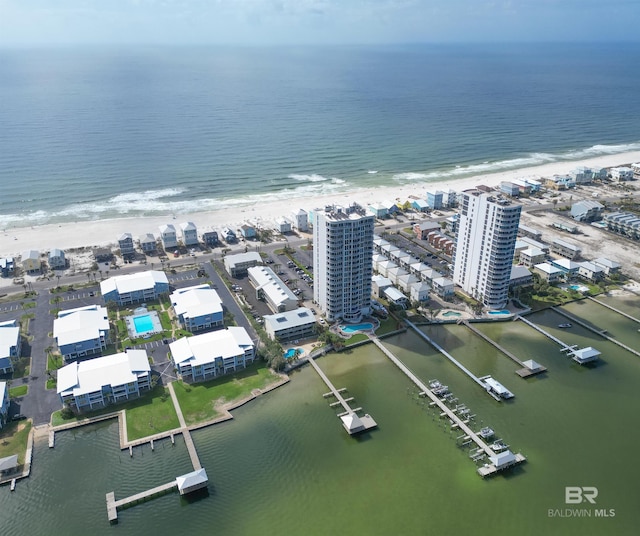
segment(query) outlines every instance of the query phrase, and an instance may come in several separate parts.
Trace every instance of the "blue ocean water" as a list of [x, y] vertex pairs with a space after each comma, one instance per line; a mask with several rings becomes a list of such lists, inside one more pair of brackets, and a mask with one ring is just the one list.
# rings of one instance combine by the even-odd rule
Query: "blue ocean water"
[[433, 45], [380, 47], [264, 48], [180, 47], [17, 49], [0, 51], [0, 228], [66, 221], [202, 211], [249, 203], [346, 191], [359, 187], [454, 178], [560, 160], [569, 160], [640, 149], [640, 74], [634, 66], [640, 64], [640, 44], [615, 45]]

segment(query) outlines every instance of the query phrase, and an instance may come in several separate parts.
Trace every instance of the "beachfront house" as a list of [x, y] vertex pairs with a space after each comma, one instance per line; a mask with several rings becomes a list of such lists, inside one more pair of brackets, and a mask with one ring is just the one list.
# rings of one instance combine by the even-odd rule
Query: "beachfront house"
[[544, 184], [546, 188], [557, 190], [565, 190], [571, 188], [575, 188], [576, 184], [572, 176], [568, 175], [555, 175], [552, 177], [546, 178]]
[[143, 253], [148, 254], [154, 254], [157, 250], [157, 243], [155, 238], [153, 234], [147, 233], [140, 236], [139, 241], [140, 247]]
[[291, 217], [293, 224], [293, 228], [301, 232], [308, 232], [309, 228], [309, 221], [308, 214], [304, 209], [298, 209], [291, 212]]
[[593, 177], [593, 172], [590, 168], [583, 166], [579, 166], [570, 172], [569, 175], [573, 178], [577, 185], [588, 184], [592, 183]]
[[368, 212], [372, 214], [376, 219], [383, 219], [388, 217], [388, 211], [387, 207], [380, 203], [373, 203], [367, 206]]
[[98, 263], [103, 262], [110, 262], [113, 257], [113, 254], [110, 248], [101, 247], [97, 247], [92, 250], [93, 257]]
[[139, 397], [144, 390], [150, 389], [151, 372], [148, 355], [144, 350], [131, 349], [121, 353], [97, 358], [80, 362], [73, 362], [59, 369], [57, 373], [57, 392], [63, 404], [79, 411], [89, 411], [101, 408], [111, 404], [120, 403], [130, 399]]
[[19, 324], [17, 320], [0, 321], [0, 374], [10, 374], [13, 370], [13, 361], [19, 357], [21, 353], [21, 341]]
[[541, 278], [550, 283], [554, 283], [562, 279], [565, 273], [560, 269], [547, 262], [545, 262], [535, 265], [533, 269], [534, 273], [538, 274]]
[[270, 267], [264, 266], [254, 266], [247, 269], [249, 280], [255, 289], [256, 293], [256, 298], [266, 302], [270, 309], [275, 313], [279, 313], [292, 310], [298, 307], [298, 299], [291, 289], [276, 275]]
[[15, 265], [13, 257], [4, 257], [0, 259], [0, 275], [3, 277], [12, 277], [14, 274]]
[[254, 361], [255, 353], [254, 345], [247, 331], [241, 327], [231, 326], [225, 329], [179, 339], [169, 344], [171, 359], [177, 369], [179, 374], [184, 381], [196, 382], [205, 380], [241, 370]]
[[165, 224], [159, 227], [160, 233], [160, 237], [164, 250], [174, 249], [178, 246], [176, 230], [173, 224]]
[[60, 249], [54, 248], [49, 253], [48, 258], [48, 262], [49, 268], [53, 270], [58, 269], [65, 269], [67, 263], [64, 251]]
[[255, 226], [248, 223], [245, 223], [240, 226], [240, 231], [242, 236], [246, 239], [255, 239], [257, 236], [257, 232]]
[[411, 201], [411, 205], [413, 209], [419, 212], [428, 212], [429, 208], [429, 206], [426, 200], [424, 199], [415, 199]]
[[210, 227], [205, 228], [200, 235], [201, 242], [207, 247], [213, 248], [219, 246], [219, 239], [218, 232]]
[[184, 288], [177, 289], [170, 297], [171, 302], [176, 316], [183, 327], [187, 330], [192, 332], [210, 328], [220, 327], [223, 326], [223, 309], [221, 300], [217, 292], [207, 284], [203, 284]]
[[621, 182], [624, 181], [628, 181], [633, 180], [634, 176], [634, 172], [632, 168], [624, 166], [620, 167], [615, 167], [610, 169], [610, 173], [612, 180]]
[[257, 252], [248, 252], [232, 255], [226, 255], [224, 258], [224, 266], [228, 273], [233, 277], [238, 277], [246, 275], [248, 268], [255, 266], [261, 265], [263, 262], [261, 255]]
[[53, 334], [60, 352], [66, 362], [99, 354], [105, 349], [109, 343], [110, 326], [106, 307], [95, 305], [60, 311], [53, 323]]
[[515, 184], [509, 181], [502, 181], [499, 186], [499, 191], [504, 194], [510, 197], [518, 197], [520, 194], [520, 188], [518, 184]]
[[607, 276], [611, 276], [620, 272], [621, 264], [608, 258], [600, 257], [593, 261], [594, 263], [602, 268]]
[[6, 381], [0, 381], [0, 429], [2, 429], [8, 420], [9, 409], [10, 405], [9, 392], [9, 387]]
[[574, 259], [580, 255], [581, 249], [574, 245], [566, 241], [559, 239], [555, 239], [552, 243], [550, 248], [552, 253], [562, 256], [569, 259]]
[[129, 233], [123, 233], [118, 239], [118, 246], [120, 250], [120, 253], [123, 259], [126, 259], [134, 256], [135, 254], [134, 244], [132, 235]]
[[291, 222], [287, 219], [283, 217], [275, 219], [274, 226], [274, 230], [281, 234], [286, 234], [291, 232], [292, 228]]
[[264, 328], [268, 336], [272, 339], [284, 342], [303, 339], [314, 336], [316, 329], [316, 318], [309, 308], [302, 307], [293, 310], [271, 315], [267, 315], [263, 316], [264, 322]]
[[27, 250], [22, 253], [21, 258], [21, 263], [22, 269], [25, 273], [32, 274], [37, 273], [41, 271], [41, 267], [40, 252], [36, 250]]
[[112, 277], [105, 280], [100, 283], [100, 287], [102, 295], [106, 303], [112, 301], [121, 306], [158, 299], [160, 295], [169, 291], [169, 285], [167, 277], [163, 271], [148, 271]]
[[183, 246], [188, 247], [196, 246], [199, 244], [198, 237], [197, 229], [196, 225], [192, 222], [182, 222], [180, 226], [182, 237]]
[[381, 202], [381, 205], [387, 209], [387, 214], [391, 216], [392, 216], [401, 212], [400, 208], [395, 201], [385, 200]]
[[590, 222], [602, 220], [602, 214], [604, 207], [602, 204], [595, 201], [587, 200], [583, 200], [577, 202], [572, 205], [570, 215], [574, 220], [582, 222]]
[[438, 210], [443, 208], [443, 198], [446, 192], [440, 191], [427, 191], [426, 194], [426, 199], [428, 207], [432, 210]]
[[228, 227], [223, 227], [220, 232], [220, 235], [224, 241], [230, 244], [233, 244], [238, 242], [236, 234], [233, 230]]

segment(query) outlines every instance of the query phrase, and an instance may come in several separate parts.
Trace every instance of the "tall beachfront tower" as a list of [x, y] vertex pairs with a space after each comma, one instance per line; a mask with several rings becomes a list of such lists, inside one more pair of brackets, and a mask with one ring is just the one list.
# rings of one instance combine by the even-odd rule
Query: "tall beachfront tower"
[[346, 322], [357, 322], [370, 312], [373, 244], [374, 216], [366, 213], [364, 209], [357, 204], [345, 208], [331, 206], [316, 212], [313, 231], [314, 241], [313, 257], [314, 271], [314, 299], [329, 322], [341, 319]]
[[463, 191], [454, 262], [454, 283], [458, 285], [471, 296], [490, 308], [501, 308], [506, 305], [508, 298], [508, 289], [521, 211], [521, 206], [512, 204], [509, 200], [494, 197], [476, 190]]

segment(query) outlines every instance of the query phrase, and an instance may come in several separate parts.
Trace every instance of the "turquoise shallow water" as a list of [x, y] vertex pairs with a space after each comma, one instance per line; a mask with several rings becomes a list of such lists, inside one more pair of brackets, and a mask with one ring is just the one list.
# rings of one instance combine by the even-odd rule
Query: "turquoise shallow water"
[[[12, 493], [1, 487], [0, 526], [11, 535], [91, 534], [211, 534], [212, 528], [224, 535], [340, 534], [398, 534], [565, 535], [634, 534], [640, 518], [637, 508], [637, 485], [640, 469], [633, 456], [640, 432], [635, 425], [640, 359], [580, 327], [558, 330], [559, 314], [546, 310], [528, 318], [571, 344], [592, 345], [602, 351], [602, 361], [593, 368], [580, 367], [558, 351], [558, 346], [521, 322], [477, 323], [479, 329], [524, 360], [532, 358], [549, 368], [547, 374], [523, 380], [514, 373], [518, 366], [462, 325], [432, 326], [421, 328], [476, 375], [490, 374], [516, 394], [512, 402], [497, 403], [418, 336], [409, 332], [386, 339], [383, 343], [425, 381], [436, 377], [476, 414], [476, 427], [491, 426], [512, 449], [523, 453], [529, 461], [515, 471], [482, 481], [466, 451], [456, 447], [456, 435], [424, 401], [403, 374], [373, 344], [317, 360], [337, 388], [347, 387], [349, 396], [378, 422], [379, 428], [356, 438], [347, 436], [328, 400], [321, 395], [328, 389], [308, 366], [292, 374], [292, 382], [234, 411], [235, 420], [193, 432], [194, 443], [210, 478], [209, 495], [191, 503], [174, 493], [122, 511], [118, 526], [108, 526], [104, 493], [115, 491], [117, 498], [156, 486], [192, 469], [181, 437], [174, 448], [169, 441], [158, 442], [154, 453], [148, 446], [134, 449], [134, 458], [119, 450], [116, 424], [106, 423], [56, 435], [56, 449], [48, 449], [45, 441], [36, 445], [32, 475]], [[615, 518], [549, 518], [549, 510], [565, 509], [565, 486], [597, 486], [597, 508], [615, 509]], [[621, 336], [627, 333], [613, 316], [607, 326]], [[593, 304], [568, 306], [590, 315]], [[618, 304], [631, 314], [637, 305]]]

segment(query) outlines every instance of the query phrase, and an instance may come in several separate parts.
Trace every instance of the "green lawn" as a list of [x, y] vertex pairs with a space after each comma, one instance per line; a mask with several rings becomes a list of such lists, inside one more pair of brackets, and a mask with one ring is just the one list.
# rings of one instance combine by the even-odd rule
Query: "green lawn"
[[389, 316], [385, 319], [381, 319], [379, 328], [374, 332], [379, 336], [394, 331], [398, 329], [398, 321], [394, 318]]
[[165, 431], [180, 427], [177, 415], [170, 396], [167, 389], [161, 386], [156, 386], [150, 394], [146, 394], [141, 398], [126, 404], [127, 432], [129, 442], [138, 439]]
[[69, 419], [63, 419], [61, 411], [53, 412], [51, 421], [53, 426], [75, 422], [85, 419], [119, 411], [124, 409], [126, 413], [128, 441], [130, 441], [176, 428], [180, 426], [172, 401], [166, 389], [161, 386], [157, 386], [150, 392], [146, 392], [139, 398], [125, 403], [111, 405], [96, 411], [86, 412], [79, 415], [75, 415]]
[[15, 398], [23, 396], [27, 394], [28, 390], [28, 386], [26, 385], [23, 385], [19, 386], [13, 387], [9, 389], [9, 394], [10, 398]]
[[12, 375], [13, 379], [25, 377], [30, 374], [30, 358], [25, 356], [14, 359], [13, 364], [14, 370]]
[[0, 459], [14, 454], [18, 454], [18, 463], [22, 465], [25, 461], [25, 457], [28, 437], [32, 425], [31, 421], [25, 420], [14, 422], [8, 422], [0, 432]]
[[57, 383], [56, 379], [50, 378], [48, 378], [46, 382], [46, 389], [52, 389], [56, 388], [57, 384]]
[[279, 380], [279, 376], [275, 374], [263, 363], [257, 363], [238, 373], [202, 383], [190, 384], [179, 381], [174, 383], [174, 389], [187, 425], [212, 419], [222, 414], [217, 408], [221, 405], [242, 399], [249, 395], [253, 389], [261, 389]]
[[356, 333], [348, 339], [345, 342], [346, 345], [349, 345], [361, 342], [365, 340], [369, 340], [369, 338], [366, 334], [360, 333]]
[[49, 353], [47, 359], [47, 369], [51, 371], [59, 369], [64, 366], [64, 361], [61, 355], [57, 354]]

